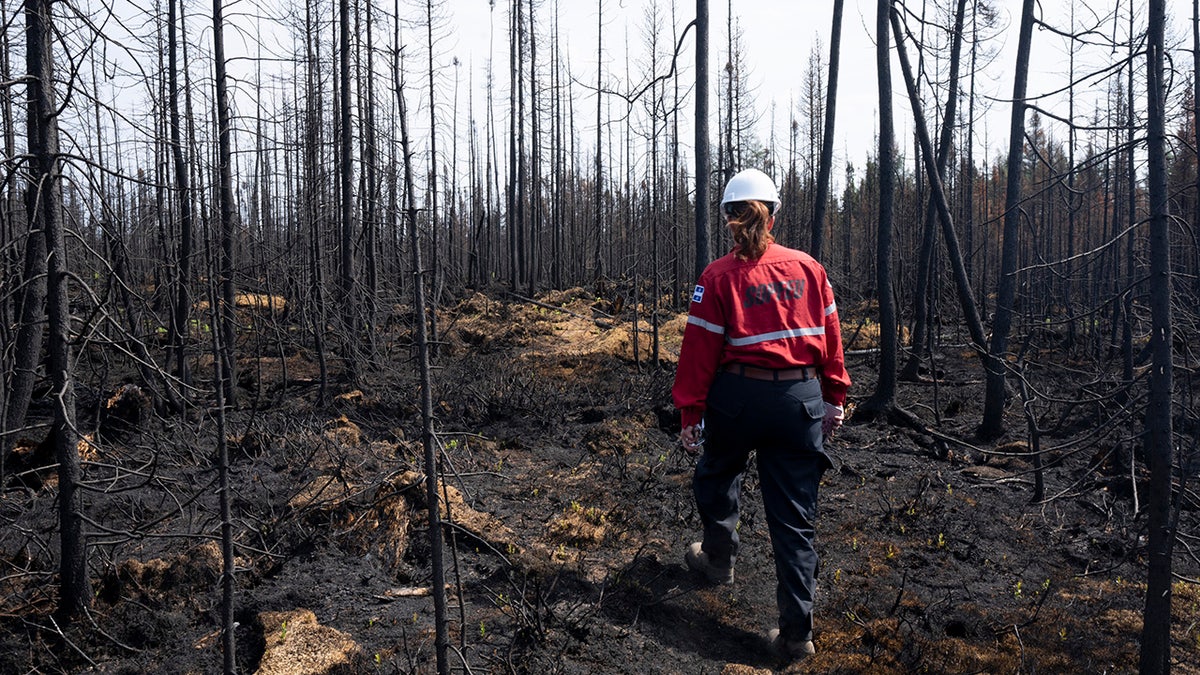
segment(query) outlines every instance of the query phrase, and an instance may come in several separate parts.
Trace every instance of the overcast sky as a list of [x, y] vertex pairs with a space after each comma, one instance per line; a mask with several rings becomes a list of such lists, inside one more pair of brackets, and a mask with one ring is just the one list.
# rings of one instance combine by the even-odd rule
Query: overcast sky
[[[733, 0], [731, 9], [744, 35], [745, 51], [761, 121], [760, 138], [769, 139], [770, 105], [775, 101], [777, 133], [784, 135], [790, 106], [797, 98], [814, 41], [818, 40], [827, 59], [832, 17], [832, 0]], [[841, 71], [837, 109], [836, 153], [861, 167], [868, 153], [872, 153], [879, 105], [875, 75], [875, 0], [846, 0], [842, 28]], [[990, 112], [976, 128], [977, 144], [986, 143], [991, 156], [1006, 147], [1012, 65], [1014, 61], [1021, 0], [992, 0], [999, 16], [986, 46], [992, 53], [977, 80], [977, 92]], [[446, 50], [482, 74], [487, 60], [490, 21], [495, 23], [497, 76], [507, 78], [506, 2], [497, 2], [496, 10], [489, 12], [487, 0], [452, 0], [446, 4], [451, 35], [445, 44]], [[644, 24], [652, 0], [605, 0], [604, 5], [606, 69], [623, 78], [626, 44], [634, 61], [644, 61], [647, 50]], [[597, 2], [591, 0], [560, 0], [560, 31], [569, 42], [573, 74], [587, 82], [595, 80]], [[1114, 0], [1039, 0], [1048, 22], [1067, 31], [1071, 26], [1071, 6], [1075, 5], [1075, 25], [1095, 26], [1109, 39], [1123, 40], [1128, 31], [1127, 17], [1113, 21]], [[1045, 29], [1035, 33], [1030, 95], [1042, 94], [1066, 86], [1069, 59], [1064, 40]], [[710, 75], [714, 87], [726, 57], [727, 0], [710, 0]], [[1190, 41], [1190, 4], [1185, 0], [1168, 0], [1168, 41]], [[897, 62], [893, 66], [898, 142], [905, 147], [911, 115]], [[1084, 47], [1076, 56], [1076, 72], [1102, 67], [1120, 56], [1104, 46]], [[675, 24], [680, 31], [692, 18], [696, 4], [690, 0], [678, 0]], [[690, 78], [694, 70], [694, 34], [684, 41], [683, 59]], [[664, 17], [663, 40], [671, 41], [670, 0], [657, 0]], [[1079, 110], [1086, 110], [1103, 97], [1103, 90], [1080, 94]], [[587, 110], [594, 100], [587, 92], [577, 95], [577, 104]], [[1048, 98], [1044, 103], [1066, 117], [1065, 104]], [[555, 9], [553, 1], [543, 4], [539, 18], [549, 19]], [[938, 0], [928, 4], [951, 5], [950, 0]], [[1138, 13], [1145, 14], [1144, 2], [1138, 2]], [[908, 3], [916, 12], [921, 2]], [[1190, 72], [1190, 61], [1179, 65]], [[1138, 16], [1139, 31], [1145, 18]]]

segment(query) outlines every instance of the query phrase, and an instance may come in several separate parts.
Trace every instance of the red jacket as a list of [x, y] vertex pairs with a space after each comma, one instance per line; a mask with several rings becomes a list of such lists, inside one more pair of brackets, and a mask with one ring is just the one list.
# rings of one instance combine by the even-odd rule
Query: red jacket
[[845, 368], [838, 316], [833, 291], [823, 267], [808, 254], [772, 243], [759, 260], [739, 260], [733, 252], [711, 263], [703, 272], [694, 291], [672, 393], [675, 406], [681, 410], [683, 427], [697, 424], [703, 417], [709, 388], [719, 367], [734, 362], [763, 368], [782, 369], [805, 365], [817, 367], [824, 400], [843, 406], [851, 380]]

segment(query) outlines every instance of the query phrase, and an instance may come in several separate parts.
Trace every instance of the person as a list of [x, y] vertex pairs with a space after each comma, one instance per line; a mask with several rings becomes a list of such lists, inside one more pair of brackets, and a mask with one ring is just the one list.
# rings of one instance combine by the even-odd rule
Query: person
[[673, 402], [681, 414], [680, 442], [690, 455], [702, 453], [694, 470], [693, 489], [703, 529], [703, 541], [692, 543], [685, 553], [685, 563], [714, 583], [732, 584], [739, 544], [738, 523], [742, 480], [751, 451], [755, 451], [777, 575], [778, 627], [767, 634], [773, 648], [790, 659], [814, 653], [812, 614], [818, 559], [814, 544], [818, 483], [831, 464], [823, 440], [840, 426], [850, 378], [845, 368], [837, 309], [826, 271], [811, 255], [776, 244], [771, 232], [781, 202], [774, 181], [760, 170], [747, 169], [730, 178], [720, 204], [735, 243], [731, 252], [707, 266], [694, 289], [672, 392]]

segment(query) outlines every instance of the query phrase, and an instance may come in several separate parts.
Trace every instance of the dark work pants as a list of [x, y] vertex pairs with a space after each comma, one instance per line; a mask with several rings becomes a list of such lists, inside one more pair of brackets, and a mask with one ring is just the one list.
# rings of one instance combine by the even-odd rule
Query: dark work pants
[[760, 482], [776, 567], [779, 627], [785, 640], [812, 640], [812, 613], [818, 559], [814, 544], [818, 486], [823, 473], [831, 464], [823, 449], [821, 429], [824, 407], [818, 380], [774, 382], [749, 379], [735, 374], [719, 371], [709, 391], [705, 419], [707, 442], [694, 474], [693, 487], [703, 527], [703, 549], [715, 566], [734, 565], [739, 543], [737, 528], [742, 479], [751, 450], [756, 450]]

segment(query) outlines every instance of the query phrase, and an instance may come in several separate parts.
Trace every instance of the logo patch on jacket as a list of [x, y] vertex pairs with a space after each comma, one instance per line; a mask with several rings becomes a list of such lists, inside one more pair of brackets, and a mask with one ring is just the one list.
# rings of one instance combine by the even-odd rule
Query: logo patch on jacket
[[748, 308], [771, 302], [781, 302], [800, 299], [803, 295], [805, 287], [805, 279], [790, 279], [765, 284], [749, 286], [744, 290], [743, 301], [743, 307]]
[[703, 299], [705, 288], [698, 284], [695, 288], [692, 298], [692, 302], [697, 303], [701, 303]]

